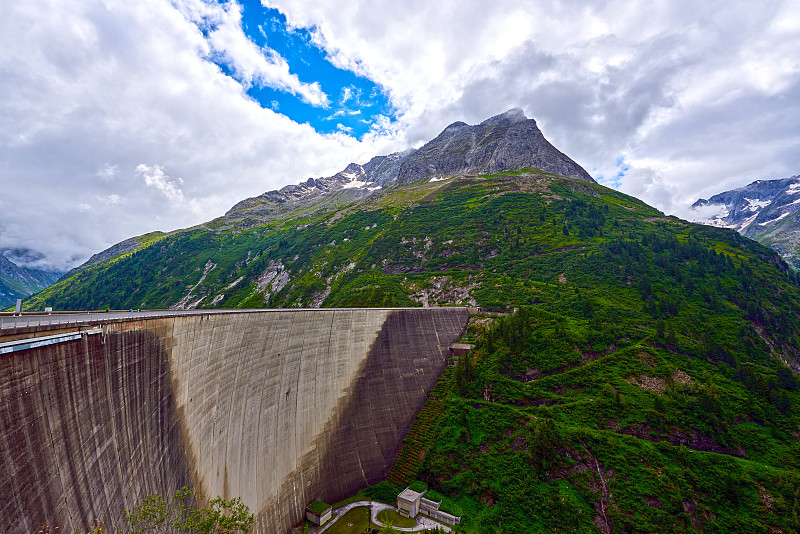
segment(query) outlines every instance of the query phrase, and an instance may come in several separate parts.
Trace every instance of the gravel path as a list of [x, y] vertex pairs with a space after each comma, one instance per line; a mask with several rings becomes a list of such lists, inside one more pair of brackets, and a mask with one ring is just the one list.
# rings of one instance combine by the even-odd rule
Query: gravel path
[[[322, 534], [336, 522], [340, 518], [349, 511], [358, 507], [364, 507], [371, 508], [371, 515], [372, 522], [381, 527], [385, 525], [377, 519], [378, 513], [386, 509], [398, 511], [395, 506], [385, 504], [373, 501], [358, 501], [336, 508], [332, 512], [332, 519], [324, 526], [315, 530], [310, 528], [310, 532], [314, 534]], [[417, 515], [417, 524], [413, 527], [403, 527], [393, 526], [394, 529], [401, 532], [415, 532], [438, 527], [447, 533], [452, 530], [448, 527], [421, 515]]]

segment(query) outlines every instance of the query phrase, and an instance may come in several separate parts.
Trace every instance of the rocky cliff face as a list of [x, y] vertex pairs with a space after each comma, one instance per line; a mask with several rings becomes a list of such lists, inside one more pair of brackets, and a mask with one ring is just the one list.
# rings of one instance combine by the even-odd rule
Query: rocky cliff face
[[757, 180], [744, 187], [724, 192], [713, 196], [709, 199], [700, 199], [692, 205], [698, 214], [697, 222], [722, 227], [731, 228], [774, 249], [788, 262], [800, 269], [800, 189], [800, 175], [789, 178], [774, 180]]
[[590, 182], [594, 181], [588, 173], [568, 157], [559, 151], [546, 140], [534, 120], [526, 117], [521, 109], [515, 108], [474, 126], [459, 122], [451, 124], [439, 136], [405, 158], [400, 167], [397, 179], [397, 183], [408, 183], [424, 179], [446, 177], [466, 173], [494, 173], [506, 170], [533, 167], [552, 173]]
[[309, 180], [240, 201], [225, 216], [236, 217], [285, 208], [290, 204], [307, 200], [317, 200], [322, 196], [335, 193], [347, 200], [362, 198], [390, 186], [428, 180], [435, 180], [470, 173], [494, 173], [531, 167], [550, 173], [594, 183], [591, 176], [575, 162], [552, 146], [545, 138], [534, 120], [526, 117], [521, 109], [515, 108], [475, 125], [457, 122], [450, 125], [434, 139], [418, 149], [373, 158], [364, 165], [351, 163], [342, 171], [330, 177]]

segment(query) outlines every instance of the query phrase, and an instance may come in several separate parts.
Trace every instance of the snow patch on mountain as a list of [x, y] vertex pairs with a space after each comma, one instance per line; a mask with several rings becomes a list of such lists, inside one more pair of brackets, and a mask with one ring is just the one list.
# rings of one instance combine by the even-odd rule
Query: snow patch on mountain
[[775, 223], [787, 217], [793, 213], [790, 211], [786, 211], [788, 212], [783, 213], [776, 218], [773, 219], [765, 222], [759, 223], [757, 223], [761, 226], [765, 226], [770, 224]]
[[772, 200], [770, 199], [765, 200], [755, 199], [751, 199], [746, 197], [743, 199], [750, 204], [743, 209], [751, 211], [757, 211], [771, 204]]
[[346, 183], [342, 185], [342, 188], [347, 189], [359, 188], [363, 188], [369, 183], [367, 182], [355, 180], [351, 181]]
[[740, 224], [732, 226], [732, 228], [736, 229], [738, 231], [744, 231], [758, 216], [758, 212], [742, 221]]
[[714, 195], [708, 199], [700, 199], [691, 206], [698, 223], [734, 229], [746, 237], [752, 238], [772, 248], [796, 268], [800, 269], [800, 197], [800, 175], [776, 180], [757, 180], [743, 187]]

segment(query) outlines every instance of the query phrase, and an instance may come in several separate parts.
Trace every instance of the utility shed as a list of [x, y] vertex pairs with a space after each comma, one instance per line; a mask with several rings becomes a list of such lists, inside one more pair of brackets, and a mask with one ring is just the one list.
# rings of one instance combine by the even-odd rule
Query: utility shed
[[468, 354], [474, 347], [474, 345], [465, 343], [452, 343], [449, 348], [452, 357], [457, 357]]
[[306, 518], [313, 523], [320, 526], [330, 520], [332, 512], [332, 507], [328, 504], [318, 500], [306, 507]]
[[420, 513], [440, 522], [441, 522], [451, 525], [455, 525], [459, 524], [461, 520], [461, 516], [455, 516], [439, 509], [442, 503], [441, 501], [437, 502], [423, 497], [420, 501]]
[[411, 488], [406, 488], [397, 496], [397, 507], [400, 514], [406, 517], [413, 518], [419, 513], [421, 499], [423, 494], [410, 489]]

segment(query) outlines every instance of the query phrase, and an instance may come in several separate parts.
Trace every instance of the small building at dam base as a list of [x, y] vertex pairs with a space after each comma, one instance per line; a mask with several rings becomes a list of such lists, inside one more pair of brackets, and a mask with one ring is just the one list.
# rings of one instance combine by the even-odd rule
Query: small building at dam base
[[331, 519], [332, 513], [332, 506], [322, 501], [317, 500], [306, 507], [306, 518], [311, 522], [317, 525], [322, 525]]
[[407, 487], [397, 496], [397, 505], [398, 511], [402, 516], [415, 519], [418, 514], [422, 514], [442, 523], [453, 526], [459, 524], [461, 520], [461, 516], [456, 516], [440, 510], [442, 502], [424, 498], [426, 491], [419, 492]]

